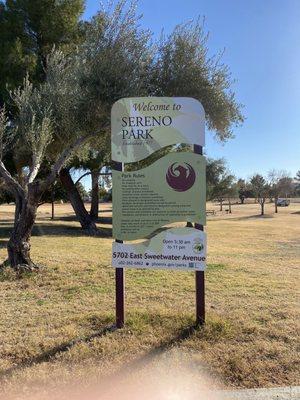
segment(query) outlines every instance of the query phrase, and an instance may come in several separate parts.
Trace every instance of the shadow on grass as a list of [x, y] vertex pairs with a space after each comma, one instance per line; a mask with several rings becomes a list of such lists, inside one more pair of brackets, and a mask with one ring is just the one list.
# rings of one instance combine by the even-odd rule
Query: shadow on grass
[[[34, 365], [49, 362], [58, 355], [69, 351], [76, 345], [82, 343], [88, 343], [95, 339], [103, 337], [107, 334], [117, 331], [116, 325], [112, 324], [102, 328], [97, 332], [85, 337], [81, 337], [68, 342], [63, 343], [39, 355], [0, 372], [0, 379], [4, 379], [8, 378], [17, 372], [25, 368], [28, 368]], [[165, 341], [154, 347], [147, 353], [130, 361], [121, 367], [122, 368], [111, 375], [114, 377], [123, 373], [127, 366], [131, 370], [138, 368], [146, 363], [150, 362], [153, 358], [170, 349], [176, 345], [191, 337], [195, 332], [199, 331], [199, 326], [192, 325], [178, 330], [176, 334], [168, 340]]]
[[270, 219], [274, 218], [274, 216], [269, 214], [261, 215], [262, 214], [258, 214], [256, 215], [247, 216], [239, 217], [235, 217], [226, 219], [226, 221], [241, 221], [245, 220], [260, 219]]
[[[32, 236], [61, 236], [86, 237], [89, 235], [79, 226], [61, 226], [54, 224], [48, 223], [50, 224], [44, 223], [38, 223], [33, 227]], [[12, 228], [12, 223], [4, 223], [0, 222], [0, 238], [9, 238]], [[99, 233], [96, 237], [112, 237], [112, 228], [104, 228], [99, 228]]]
[[[72, 215], [69, 215], [65, 216], [55, 217], [55, 221], [63, 221], [78, 222], [76, 216]], [[105, 224], [112, 224], [112, 217], [101, 217], [97, 219], [96, 223]]]
[[8, 240], [6, 240], [0, 239], [0, 249], [6, 248], [7, 246]]
[[10, 377], [13, 373], [18, 371], [24, 368], [27, 368], [37, 364], [42, 364], [40, 363], [49, 362], [53, 358], [59, 354], [64, 353], [68, 351], [77, 344], [84, 343], [90, 343], [93, 339], [98, 338], [105, 336], [108, 332], [113, 332], [117, 328], [113, 325], [109, 326], [105, 327], [98, 332], [82, 338], [78, 338], [71, 341], [63, 343], [39, 355], [21, 363], [6, 370], [0, 372], [0, 378], [6, 378]]
[[122, 366], [121, 369], [114, 374], [113, 375], [120, 373], [124, 374], [124, 370], [129, 370], [132, 372], [133, 369], [138, 369], [146, 363], [150, 362], [156, 357], [169, 350], [188, 339], [199, 329], [199, 326], [193, 325], [185, 328], [179, 331], [177, 335], [170, 339], [153, 348], [148, 352], [139, 357], [138, 357]]

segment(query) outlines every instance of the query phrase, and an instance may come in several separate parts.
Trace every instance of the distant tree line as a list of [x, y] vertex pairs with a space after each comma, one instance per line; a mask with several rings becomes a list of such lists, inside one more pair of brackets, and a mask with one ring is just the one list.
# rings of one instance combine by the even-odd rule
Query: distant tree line
[[252, 175], [248, 180], [242, 179], [237, 179], [229, 172], [224, 159], [208, 159], [207, 166], [207, 199], [220, 202], [220, 211], [223, 211], [223, 204], [226, 200], [228, 204], [228, 212], [232, 213], [232, 200], [238, 198], [241, 204], [244, 204], [246, 199], [252, 199], [260, 205], [261, 209], [261, 215], [264, 215], [264, 207], [267, 200], [274, 203], [275, 213], [278, 213], [278, 199], [281, 197], [287, 198], [300, 196], [300, 169], [293, 179], [285, 170], [270, 170], [266, 178], [258, 173]]

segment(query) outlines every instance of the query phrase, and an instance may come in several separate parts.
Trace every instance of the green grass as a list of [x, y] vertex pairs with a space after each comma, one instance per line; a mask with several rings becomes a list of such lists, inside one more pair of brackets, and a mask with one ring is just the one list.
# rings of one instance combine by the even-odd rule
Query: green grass
[[[175, 349], [181, 355], [187, 354], [195, 372], [204, 368], [215, 384], [236, 387], [261, 387], [299, 384], [299, 318], [299, 244], [300, 228], [298, 206], [292, 205], [272, 218], [247, 218], [257, 212], [254, 205], [234, 206], [232, 216], [220, 215], [208, 221], [208, 268], [206, 274], [206, 325], [202, 328], [194, 326], [195, 302], [194, 273], [188, 272], [126, 270], [126, 325], [124, 329], [114, 331], [114, 269], [110, 266], [111, 238], [93, 238], [82, 235], [77, 223], [72, 221], [49, 221], [43, 212], [39, 216], [37, 234], [32, 237], [32, 258], [44, 266], [40, 273], [26, 274], [19, 280], [8, 267], [0, 272], [0, 359], [0, 380], [4, 391], [20, 393], [30, 387], [51, 381], [51, 385], [72, 380], [87, 382], [89, 376], [100, 378], [134, 366], [138, 359], [145, 363]], [[11, 209], [0, 208], [0, 242], [7, 240]], [[71, 211], [63, 205], [58, 211], [63, 215]], [[0, 248], [0, 260], [5, 258], [5, 247]], [[267, 212], [272, 213], [271, 207], [267, 206]]]

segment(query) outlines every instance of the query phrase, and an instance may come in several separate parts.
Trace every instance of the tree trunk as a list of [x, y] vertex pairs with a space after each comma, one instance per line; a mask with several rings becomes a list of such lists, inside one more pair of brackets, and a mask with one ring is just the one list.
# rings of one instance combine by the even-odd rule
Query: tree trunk
[[100, 171], [98, 170], [92, 170], [91, 173], [92, 187], [91, 200], [91, 204], [90, 215], [93, 221], [97, 221], [98, 220], [99, 212], [99, 181]]
[[231, 201], [229, 197], [228, 201], [229, 207], [229, 212], [231, 215], [232, 211], [231, 206]]
[[224, 210], [223, 209], [223, 200], [220, 200], [220, 211]]
[[62, 169], [60, 173], [60, 179], [63, 186], [66, 190], [68, 194], [69, 199], [76, 215], [76, 216], [82, 227], [88, 234], [95, 235], [98, 233], [98, 230], [95, 223], [91, 218], [89, 214], [86, 210], [83, 202], [75, 184], [72, 179], [70, 173], [68, 169]]
[[278, 213], [278, 207], [277, 200], [278, 202], [278, 197], [275, 197], [275, 203], [274, 201], [275, 207], [275, 213]]
[[261, 215], [264, 215], [264, 201], [262, 200], [260, 201], [261, 207]]
[[30, 189], [27, 198], [18, 196], [16, 199], [16, 206], [14, 227], [7, 245], [8, 255], [8, 264], [18, 272], [28, 271], [32, 271], [38, 267], [32, 262], [30, 255], [30, 241], [32, 230], [36, 217], [37, 209], [39, 200], [39, 196]]
[[54, 190], [52, 188], [51, 197], [51, 220], [54, 220], [55, 218], [55, 207], [54, 202], [55, 198], [54, 194]]

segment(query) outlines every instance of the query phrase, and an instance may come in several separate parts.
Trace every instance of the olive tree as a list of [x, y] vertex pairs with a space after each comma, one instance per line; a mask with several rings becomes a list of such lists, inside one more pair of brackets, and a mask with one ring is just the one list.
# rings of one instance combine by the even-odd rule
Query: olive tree
[[[128, 2], [123, 0], [118, 2], [114, 8], [102, 8], [85, 26], [85, 38], [82, 44], [78, 46], [78, 56], [81, 61], [81, 80], [88, 95], [81, 104], [82, 112], [88, 116], [91, 125], [94, 120], [94, 129], [98, 130], [98, 124], [103, 120], [108, 121], [110, 117], [111, 107], [113, 103], [123, 97], [148, 95], [149, 89], [150, 69], [153, 63], [154, 48], [150, 43], [150, 33], [139, 27], [139, 18], [136, 14], [135, 2]], [[98, 214], [98, 192], [99, 188], [98, 181], [101, 168], [110, 162], [110, 137], [102, 136], [91, 142], [89, 147], [80, 156], [73, 159], [60, 173], [61, 182], [67, 191], [72, 205], [77, 217], [85, 231], [93, 234], [97, 233], [96, 221]], [[79, 168], [91, 171], [93, 192], [90, 212], [87, 211], [83, 202], [72, 179], [70, 172], [71, 167]]]
[[[100, 12], [94, 19], [86, 33], [86, 41], [77, 50], [68, 57], [60, 51], [53, 51], [46, 61], [45, 81], [35, 88], [27, 77], [24, 81], [23, 86], [10, 93], [12, 103], [17, 112], [10, 121], [3, 109], [1, 113], [0, 141], [1, 145], [0, 177], [5, 181], [6, 187], [15, 197], [16, 210], [13, 230], [8, 243], [8, 264], [17, 269], [31, 269], [36, 268], [30, 257], [30, 237], [40, 199], [44, 192], [54, 183], [58, 176], [74, 157], [80, 157], [100, 137], [105, 135], [109, 127], [111, 105], [121, 97], [144, 93], [146, 70], [151, 63], [150, 49], [148, 45], [150, 35], [137, 27], [134, 6], [124, 9], [125, 1], [120, 1], [112, 13]], [[22, 173], [14, 177], [7, 167], [4, 155], [7, 150], [13, 151], [14, 157], [23, 159]], [[44, 165], [49, 166], [46, 175]]]
[[[15, 215], [14, 226], [8, 244], [8, 264], [17, 269], [34, 269], [35, 265], [30, 258], [30, 240], [31, 232], [36, 216], [37, 208], [43, 194], [56, 180], [59, 172], [68, 160], [91, 136], [96, 135], [105, 126], [100, 124], [98, 132], [94, 130], [92, 132], [83, 127], [83, 122], [78, 119], [80, 105], [78, 101], [80, 90], [76, 74], [70, 68], [67, 61], [60, 52], [55, 52], [48, 60], [47, 79], [38, 88], [34, 88], [29, 80], [25, 78], [23, 86], [10, 93], [13, 104], [17, 111], [15, 118], [9, 121], [4, 110], [1, 110], [0, 127], [0, 175], [6, 185], [6, 189], [15, 197]], [[13, 151], [16, 156], [26, 154], [27, 161], [22, 170], [22, 175], [17, 178], [13, 176], [6, 167], [4, 155], [8, 149]], [[38, 176], [44, 162], [50, 162], [51, 166], [47, 175], [42, 178]], [[56, 137], [56, 146], [52, 146]]]
[[236, 100], [235, 95], [231, 88], [233, 80], [228, 66], [222, 62], [222, 53], [210, 57], [208, 46], [208, 35], [205, 31], [203, 24], [199, 18], [198, 20], [176, 26], [172, 33], [166, 37], [162, 36], [161, 40], [157, 45], [157, 51], [154, 64], [152, 69], [151, 94], [161, 96], [186, 96], [193, 97], [201, 102], [204, 108], [206, 115], [206, 122], [209, 129], [214, 132], [217, 139], [221, 141], [225, 141], [233, 137], [233, 127], [243, 122], [243, 116], [241, 112], [241, 106]]
[[[214, 132], [218, 140], [225, 141], [233, 136], [233, 127], [243, 122], [243, 116], [241, 112], [241, 105], [236, 101], [235, 96], [231, 89], [232, 85], [232, 80], [229, 69], [221, 60], [221, 54], [212, 57], [208, 57], [208, 38], [201, 20], [179, 25], [168, 36], [163, 36], [158, 42], [150, 43], [148, 33], [139, 31], [137, 27], [138, 18], [135, 13], [135, 4], [121, 1], [112, 12], [101, 10], [95, 18], [87, 24], [85, 41], [81, 47], [81, 51], [89, 62], [89, 68], [98, 72], [91, 79], [86, 81], [90, 88], [91, 96], [87, 106], [94, 110], [94, 104], [108, 104], [106, 99], [134, 96], [189, 96], [198, 99], [204, 106], [208, 128]], [[78, 218], [84, 228], [93, 226], [92, 232], [95, 227], [93, 220], [97, 215], [97, 204], [98, 180], [97, 176], [103, 164], [103, 156], [98, 154], [100, 148], [96, 143], [91, 150], [91, 159], [85, 159], [75, 163], [75, 167], [79, 166], [92, 172], [94, 193], [90, 215], [79, 196], [67, 168], [62, 170], [61, 179], [69, 193], [72, 204]], [[101, 111], [110, 115], [110, 107], [102, 107]], [[109, 144], [105, 149], [108, 154], [110, 150]], [[134, 39], [138, 34], [138, 42]]]

